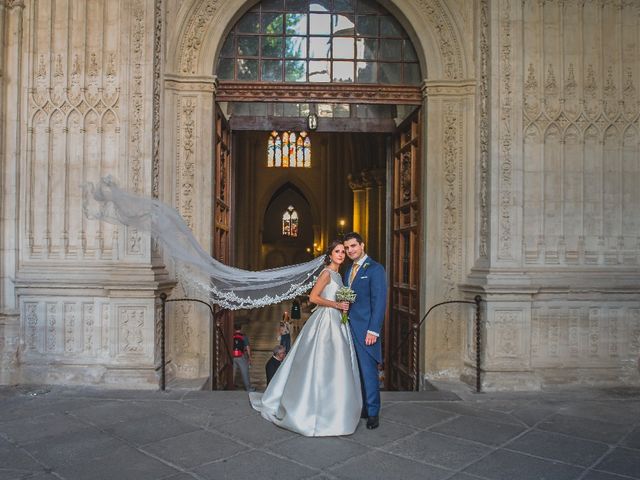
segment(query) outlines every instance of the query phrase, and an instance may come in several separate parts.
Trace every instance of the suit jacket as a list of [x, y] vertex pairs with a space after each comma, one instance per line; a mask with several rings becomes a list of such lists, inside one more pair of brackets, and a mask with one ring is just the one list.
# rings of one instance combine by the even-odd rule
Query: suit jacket
[[[383, 322], [385, 317], [387, 296], [386, 274], [382, 265], [367, 257], [362, 265], [358, 270], [350, 287], [356, 294], [356, 300], [351, 306], [349, 312], [349, 321], [354, 338], [354, 342], [358, 342], [378, 363], [382, 362], [381, 340], [377, 341], [374, 345], [366, 346], [365, 339], [368, 330], [381, 335]], [[344, 284], [348, 285], [352, 266], [345, 272]]]

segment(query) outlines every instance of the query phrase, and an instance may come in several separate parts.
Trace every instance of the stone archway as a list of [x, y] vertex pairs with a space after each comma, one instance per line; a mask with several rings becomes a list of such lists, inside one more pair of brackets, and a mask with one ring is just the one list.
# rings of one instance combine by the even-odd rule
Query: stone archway
[[[423, 72], [427, 72], [423, 85], [423, 107], [425, 115], [423, 166], [422, 184], [426, 186], [423, 201], [425, 216], [423, 278], [422, 307], [455, 296], [463, 274], [476, 259], [472, 238], [476, 229], [474, 216], [486, 221], [486, 211], [469, 215], [475, 208], [476, 140], [473, 133], [476, 122], [476, 83], [470, 72], [474, 72], [473, 55], [467, 51], [460, 32], [473, 28], [474, 9], [480, 8], [480, 22], [485, 30], [488, 21], [486, 1], [468, 7], [436, 0], [395, 0], [381, 2], [403, 25], [411, 37], [418, 54]], [[217, 82], [214, 76], [215, 60], [229, 28], [255, 2], [243, 0], [194, 0], [180, 5], [167, 35], [167, 53], [164, 78], [164, 150], [167, 161], [162, 167], [165, 179], [163, 196], [171, 201], [185, 218], [193, 219], [190, 226], [203, 245], [210, 245], [211, 219], [211, 186], [207, 179], [211, 178], [212, 126]], [[457, 309], [451, 307], [429, 323], [429, 351], [421, 370], [461, 369], [464, 332]], [[479, 102], [486, 115], [486, 78], [482, 79], [485, 102]], [[485, 33], [483, 55], [480, 62], [486, 62], [488, 40]], [[486, 164], [478, 177], [486, 181]], [[207, 327], [195, 326], [193, 332]], [[185, 318], [180, 321], [199, 321]], [[194, 347], [199, 342], [193, 337]]]

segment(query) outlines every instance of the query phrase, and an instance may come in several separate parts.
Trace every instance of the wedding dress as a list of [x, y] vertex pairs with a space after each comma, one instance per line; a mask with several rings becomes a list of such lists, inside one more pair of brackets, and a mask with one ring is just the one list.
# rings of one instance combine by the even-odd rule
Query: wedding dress
[[[306, 436], [332, 436], [352, 434], [358, 425], [362, 407], [361, 385], [357, 360], [349, 326], [341, 323], [341, 312], [334, 308], [318, 307], [306, 322], [293, 345], [263, 394], [254, 392], [249, 394], [252, 406], [266, 419], [279, 426]], [[328, 269], [331, 279], [320, 295], [324, 298], [334, 300], [338, 288], [344, 286], [338, 273]]]

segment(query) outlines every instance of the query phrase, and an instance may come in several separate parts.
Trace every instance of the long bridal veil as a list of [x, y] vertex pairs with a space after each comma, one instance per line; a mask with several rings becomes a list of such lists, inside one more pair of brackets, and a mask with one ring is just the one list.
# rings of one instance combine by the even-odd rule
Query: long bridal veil
[[228, 309], [250, 309], [278, 303], [306, 292], [312, 285], [323, 264], [322, 256], [306, 263], [260, 271], [248, 271], [226, 265], [212, 258], [201, 246], [177, 211], [156, 199], [131, 194], [119, 188], [111, 177], [104, 177], [97, 184], [89, 183], [83, 185], [83, 208], [86, 217], [128, 226], [147, 232], [164, 248], [165, 252], [181, 265], [182, 277], [206, 293], [209, 301]]

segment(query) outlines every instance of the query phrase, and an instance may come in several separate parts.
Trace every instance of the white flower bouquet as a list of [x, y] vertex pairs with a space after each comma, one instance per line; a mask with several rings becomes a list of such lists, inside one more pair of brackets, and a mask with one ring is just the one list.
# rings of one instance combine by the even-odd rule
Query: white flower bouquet
[[[350, 287], [344, 286], [338, 289], [336, 293], [336, 300], [339, 302], [347, 302], [351, 303], [355, 302], [356, 298], [356, 294]], [[346, 324], [348, 320], [348, 315], [346, 311], [343, 311], [341, 320], [343, 324]]]

